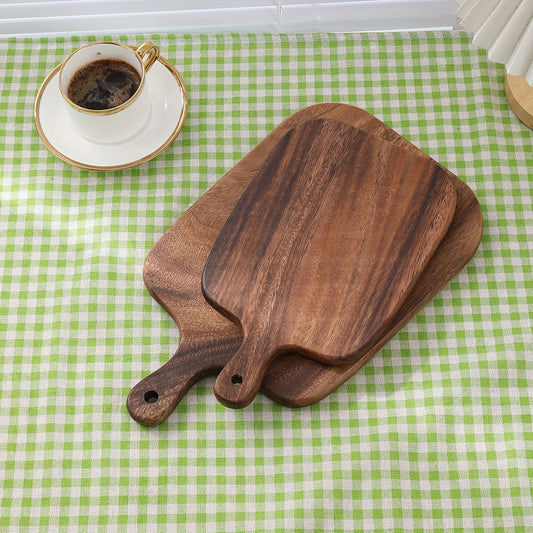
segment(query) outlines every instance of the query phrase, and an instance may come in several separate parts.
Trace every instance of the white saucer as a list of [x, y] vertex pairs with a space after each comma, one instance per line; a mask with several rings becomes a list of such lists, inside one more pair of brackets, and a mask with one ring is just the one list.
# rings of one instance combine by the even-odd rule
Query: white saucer
[[59, 89], [58, 76], [61, 65], [57, 66], [43, 82], [36, 99], [34, 113], [36, 126], [41, 139], [50, 151], [66, 162], [82, 168], [96, 170], [115, 170], [127, 168], [140, 164], [151, 159], [168, 147], [181, 131], [187, 113], [188, 101], [184, 82], [177, 69], [161, 56], [151, 68], [146, 79], [152, 98], [152, 112], [148, 123], [143, 130], [133, 137], [123, 142], [110, 144], [100, 144], [89, 141], [76, 132], [69, 118]]

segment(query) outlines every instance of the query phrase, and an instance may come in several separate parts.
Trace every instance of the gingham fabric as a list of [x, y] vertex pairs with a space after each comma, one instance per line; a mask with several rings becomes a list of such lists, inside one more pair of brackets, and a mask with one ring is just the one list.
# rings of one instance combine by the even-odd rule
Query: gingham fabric
[[[151, 35], [1, 40], [0, 85], [0, 284], [0, 531], [298, 532], [413, 531], [532, 531], [533, 252], [533, 133], [516, 119], [505, 100], [503, 67], [490, 63], [464, 32], [349, 35]], [[213, 394], [214, 377], [203, 380], [188, 393], [166, 423], [154, 428], [141, 427], [129, 417], [125, 404], [129, 389], [173, 354], [180, 338], [176, 325], [143, 287], [142, 268], [146, 254], [176, 218], [288, 115], [308, 105], [326, 101], [348, 103], [368, 110], [467, 182], [480, 200], [485, 224], [481, 245], [470, 263], [359, 372], [322, 402], [299, 410], [283, 407], [260, 394], [248, 408], [233, 411], [219, 404]], [[88, 171], [72, 167], [53, 156], [40, 141], [33, 122], [33, 103], [46, 74], [69, 53], [89, 40], [112, 39], [134, 44], [150, 38], [183, 75], [190, 95], [190, 110], [182, 133], [162, 155], [133, 169], [111, 172]]]

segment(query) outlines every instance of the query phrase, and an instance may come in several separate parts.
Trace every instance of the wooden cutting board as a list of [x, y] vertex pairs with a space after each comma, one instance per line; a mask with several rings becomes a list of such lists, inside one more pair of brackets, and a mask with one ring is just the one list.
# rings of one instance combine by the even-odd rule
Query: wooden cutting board
[[[164, 307], [179, 326], [181, 336], [179, 348], [169, 361], [139, 382], [130, 392], [126, 403], [130, 414], [139, 423], [150, 426], [162, 423], [173, 411], [187, 390], [202, 377], [219, 372], [237, 350], [243, 339], [239, 327], [215, 311], [205, 300], [201, 291], [201, 274], [210, 251], [227, 217], [275, 143], [291, 128], [313, 118], [333, 118], [369, 131], [409, 150], [421, 153], [417, 148], [373, 116], [359, 108], [343, 104], [318, 104], [303, 109], [287, 118], [180, 217], [174, 223], [155, 245], [146, 258], [144, 269], [144, 281], [152, 296]], [[456, 211], [449, 231], [383, 337], [358, 361], [346, 366], [329, 366], [295, 354], [279, 356], [271, 365], [265, 376], [262, 387], [263, 392], [281, 404], [294, 407], [302, 407], [321, 400], [347, 380], [365, 363], [469, 261], [477, 248], [481, 237], [482, 223], [480, 207], [471, 189], [448, 171], [458, 194]]]
[[344, 123], [328, 119], [315, 119], [291, 130], [275, 146], [233, 210], [215, 243], [204, 268], [202, 283], [205, 298], [216, 308], [240, 324], [244, 333], [243, 345], [217, 377], [215, 393], [221, 402], [232, 407], [243, 407], [249, 404], [258, 392], [268, 365], [280, 353], [294, 351], [329, 364], [344, 364], [360, 358], [379, 338], [409, 293], [447, 231], [454, 214], [456, 202], [455, 189], [440, 166], [432, 161]]

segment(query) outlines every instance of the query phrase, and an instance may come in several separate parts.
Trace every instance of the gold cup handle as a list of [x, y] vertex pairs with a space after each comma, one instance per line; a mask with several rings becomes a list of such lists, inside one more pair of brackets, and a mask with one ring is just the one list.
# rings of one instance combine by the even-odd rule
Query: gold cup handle
[[139, 46], [135, 51], [140, 58], [142, 62], [145, 72], [147, 72], [158, 58], [159, 56], [159, 50], [157, 46], [153, 43], [149, 41], [146, 41]]

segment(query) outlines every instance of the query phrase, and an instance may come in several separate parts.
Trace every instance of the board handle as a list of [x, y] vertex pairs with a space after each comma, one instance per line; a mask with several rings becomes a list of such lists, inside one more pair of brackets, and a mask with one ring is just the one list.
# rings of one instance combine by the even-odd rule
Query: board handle
[[245, 337], [239, 349], [218, 375], [214, 387], [214, 392], [219, 402], [228, 407], [236, 409], [245, 407], [251, 403], [261, 388], [263, 379], [270, 364], [281, 352], [268, 346], [260, 338]]
[[174, 355], [168, 362], [134, 386], [128, 394], [126, 405], [130, 416], [139, 423], [146, 426], [155, 426], [161, 424], [169, 417], [188, 390], [203, 377], [216, 374], [220, 371], [238, 349], [241, 343], [242, 338], [227, 338], [224, 343], [219, 343], [215, 346], [212, 342], [196, 342], [192, 344], [182, 343]]

